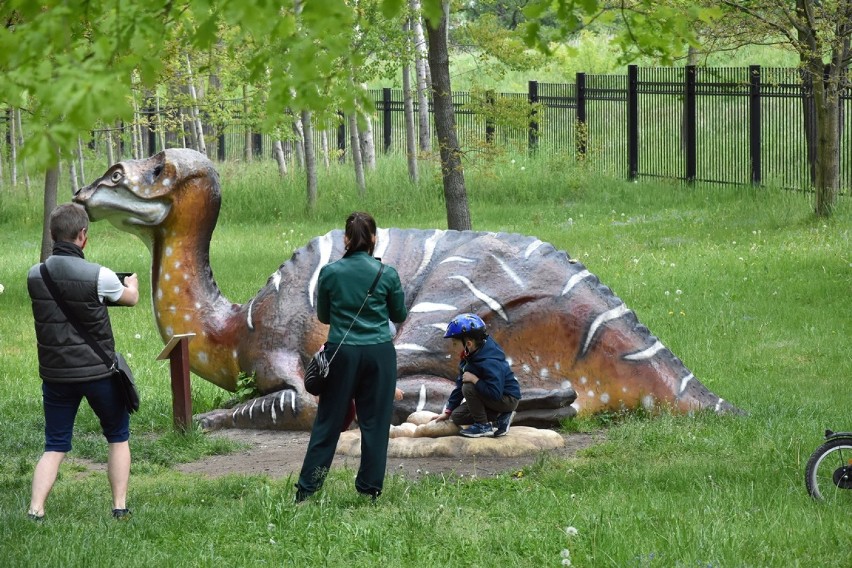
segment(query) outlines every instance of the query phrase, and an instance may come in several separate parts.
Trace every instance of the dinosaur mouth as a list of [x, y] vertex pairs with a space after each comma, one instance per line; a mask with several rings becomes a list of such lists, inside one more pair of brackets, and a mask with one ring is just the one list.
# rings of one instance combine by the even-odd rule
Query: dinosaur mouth
[[123, 186], [110, 187], [101, 185], [90, 190], [86, 188], [74, 197], [74, 201], [83, 205], [92, 221], [108, 220], [115, 225], [138, 226], [148, 227], [160, 225], [168, 214], [171, 208], [169, 204], [162, 201], [152, 200], [143, 200]]

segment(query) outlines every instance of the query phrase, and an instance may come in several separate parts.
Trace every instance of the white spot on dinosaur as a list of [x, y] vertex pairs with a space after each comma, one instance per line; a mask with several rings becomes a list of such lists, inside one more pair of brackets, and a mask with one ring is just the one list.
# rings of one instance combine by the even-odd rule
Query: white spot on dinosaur
[[179, 269], [181, 266], [181, 260], [180, 262], [179, 260], [175, 262], [173, 266], [174, 266], [175, 269]]
[[280, 284], [281, 280], [281, 276], [280, 272], [276, 271], [277, 272], [273, 273], [272, 278], [273, 285], [276, 291], [279, 291]]
[[425, 408], [426, 400], [426, 388], [425, 383], [420, 386], [419, 396], [418, 403], [415, 411], [421, 411]]
[[661, 350], [665, 349], [665, 347], [660, 341], [656, 341], [653, 345], [641, 351], [633, 353], [623, 356], [623, 359], [635, 361], [649, 359], [653, 357], [657, 353]]
[[459, 256], [450, 256], [440, 261], [439, 264], [442, 264], [450, 262], [471, 263], [477, 262], [473, 259], [468, 258]]
[[423, 257], [421, 261], [420, 265], [414, 275], [414, 279], [426, 268], [431, 261], [434, 251], [438, 241], [443, 235], [444, 231], [440, 230], [436, 230], [432, 235], [425, 240], [424, 245]]
[[508, 321], [508, 318], [501, 305], [496, 300], [485, 294], [473, 285], [473, 283], [466, 277], [459, 275], [450, 276], [450, 279], [458, 280], [465, 284], [472, 293], [478, 298], [487, 304], [491, 309], [499, 314], [504, 320]]
[[162, 185], [166, 187], [168, 187], [170, 186], [172, 181], [170, 178], [167, 178], [162, 181]]
[[601, 403], [606, 404], [609, 402], [610, 398], [609, 394], [607, 393], [603, 393], [599, 398], [599, 401], [600, 399]]
[[169, 273], [165, 273], [163, 276], [164, 280], [166, 281], [170, 281], [171, 277]]
[[166, 336], [169, 338], [171, 338], [174, 334], [173, 328], [171, 326], [167, 326], [164, 331], [165, 331]]
[[[428, 302], [424, 302], [414, 305], [409, 312], [418, 313], [423, 313], [439, 311], [457, 311], [457, 307], [453, 305]], [[445, 325], [443, 329], [447, 329]]]
[[601, 326], [612, 320], [620, 318], [631, 311], [623, 303], [618, 306], [598, 315], [591, 325], [589, 329], [585, 343], [582, 350], [582, 354], [586, 353], [595, 335]]
[[524, 259], [528, 259], [532, 253], [545, 243], [543, 241], [536, 239], [527, 246], [524, 253]]
[[162, 299], [163, 295], [163, 292], [161, 288], [158, 288], [157, 293], [157, 295], [156, 293], [158, 299]]
[[247, 326], [249, 330], [254, 331], [254, 327], [252, 319], [252, 310], [254, 299], [252, 299], [249, 304], [247, 310]]
[[594, 391], [590, 390], [587, 392], [587, 396], [590, 398], [594, 398], [595, 396], [595, 395]]
[[529, 374], [531, 370], [531, 369], [530, 365], [525, 363], [521, 367], [524, 374]]
[[714, 412], [719, 412], [721, 410], [723, 402], [724, 399], [720, 398], [719, 399], [716, 404], [714, 410], [716, 411]]
[[574, 286], [587, 277], [591, 276], [591, 273], [587, 270], [583, 270], [571, 276], [562, 291], [561, 295], [566, 295]]
[[505, 261], [499, 258], [494, 255], [490, 255], [496, 259], [498, 263], [506, 274], [520, 287], [525, 289], [525, 284], [521, 278], [517, 274]]
[[584, 385], [588, 383], [588, 381], [587, 377], [583, 376], [581, 376], [579, 380], [580, 384]]
[[540, 371], [540, 377], [545, 380], [549, 378], [549, 370], [546, 368], [542, 368]]
[[691, 373], [685, 377], [681, 380], [680, 389], [678, 395], [679, 396], [683, 394], [686, 389], [688, 384], [694, 377], [695, 376]]
[[397, 351], [407, 351], [426, 352], [430, 352], [427, 348], [421, 345], [408, 343], [400, 344], [395, 346]]
[[173, 289], [173, 291], [175, 294], [179, 294], [180, 292], [180, 288], [179, 286], [175, 286]]
[[164, 251], [165, 256], [171, 256], [173, 252], [173, 250], [171, 246], [167, 246]]
[[655, 403], [654, 396], [649, 394], [643, 397], [641, 401], [642, 406], [647, 410], [652, 410]]
[[200, 309], [201, 307], [201, 303], [199, 302], [195, 302], [195, 307], [196, 309]]
[[561, 383], [561, 387], [564, 389], [571, 388], [573, 388], [572, 384], [570, 380], [566, 380]]
[[208, 355], [206, 352], [202, 351], [198, 353], [198, 358], [201, 363], [208, 363]]
[[330, 232], [318, 238], [320, 257], [319, 261], [310, 279], [308, 289], [308, 300], [311, 306], [314, 307], [314, 295], [318, 280], [318, 276], [321, 269], [329, 260], [333, 245], [331, 232]]
[[386, 250], [390, 244], [390, 233], [389, 229], [377, 228], [377, 241], [376, 246], [374, 250], [374, 256], [379, 258], [383, 257]]
[[184, 315], [184, 320], [188, 322], [189, 321], [191, 320], [191, 315], [188, 313]]

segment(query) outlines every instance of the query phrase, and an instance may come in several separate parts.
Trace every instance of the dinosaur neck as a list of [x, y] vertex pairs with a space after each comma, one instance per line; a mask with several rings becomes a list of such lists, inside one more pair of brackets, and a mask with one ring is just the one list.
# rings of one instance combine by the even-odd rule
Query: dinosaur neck
[[238, 313], [240, 306], [229, 302], [221, 293], [214, 279], [209, 263], [209, 234], [182, 234], [171, 227], [160, 227], [152, 247], [152, 295], [155, 320], [165, 343], [176, 334], [194, 333], [195, 337], [189, 343], [190, 369], [227, 390], [234, 390], [239, 369], [236, 353], [236, 348], [240, 334]]

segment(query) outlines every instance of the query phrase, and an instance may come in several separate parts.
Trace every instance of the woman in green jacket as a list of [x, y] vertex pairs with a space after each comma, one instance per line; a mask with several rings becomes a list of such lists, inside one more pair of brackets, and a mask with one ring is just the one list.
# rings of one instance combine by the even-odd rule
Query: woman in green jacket
[[295, 502], [301, 502], [320, 489], [331, 465], [350, 402], [355, 401], [361, 433], [361, 460], [355, 483], [356, 490], [375, 499], [381, 494], [385, 475], [389, 434], [397, 377], [396, 354], [388, 321], [403, 322], [407, 315], [403, 290], [397, 271], [393, 267], [385, 265], [371, 296], [366, 295], [382, 266], [381, 261], [372, 256], [376, 242], [377, 230], [375, 220], [368, 213], [354, 212], [347, 218], [344, 236], [345, 253], [342, 258], [323, 267], [318, 278], [317, 316], [320, 321], [330, 325], [325, 350], [335, 355], [331, 362], [327, 387], [320, 397], [310, 440], [296, 489]]

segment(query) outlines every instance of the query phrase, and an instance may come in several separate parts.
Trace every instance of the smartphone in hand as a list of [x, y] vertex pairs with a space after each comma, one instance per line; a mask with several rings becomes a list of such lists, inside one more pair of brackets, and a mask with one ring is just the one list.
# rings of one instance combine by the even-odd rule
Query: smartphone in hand
[[116, 272], [116, 274], [123, 286], [124, 284], [125, 286], [125, 278], [133, 274], [134, 273], [128, 272]]

